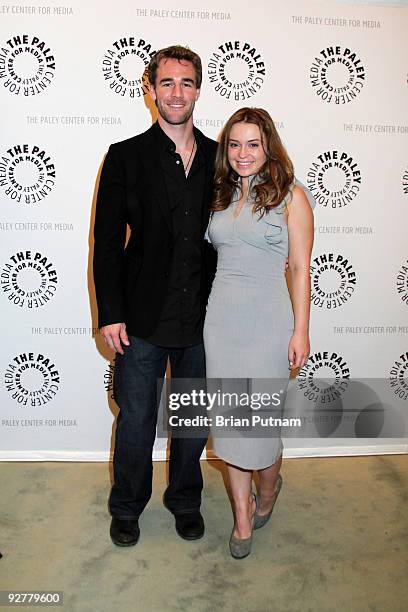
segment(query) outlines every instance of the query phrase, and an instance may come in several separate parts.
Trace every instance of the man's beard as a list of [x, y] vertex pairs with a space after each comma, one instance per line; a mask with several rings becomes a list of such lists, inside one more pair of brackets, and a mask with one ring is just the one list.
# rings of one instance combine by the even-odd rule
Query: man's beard
[[179, 114], [176, 120], [172, 115], [168, 114], [164, 104], [155, 102], [157, 107], [158, 112], [163, 119], [169, 124], [174, 125], [181, 125], [187, 123], [193, 113], [195, 104], [191, 104], [184, 113], [180, 115]]

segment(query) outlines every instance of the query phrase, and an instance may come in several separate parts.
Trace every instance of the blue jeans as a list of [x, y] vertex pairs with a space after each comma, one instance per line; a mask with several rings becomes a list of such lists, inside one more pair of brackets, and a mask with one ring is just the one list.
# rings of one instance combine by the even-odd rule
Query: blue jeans
[[[156, 433], [159, 394], [158, 379], [163, 381], [169, 357], [172, 378], [205, 378], [205, 357], [203, 343], [185, 348], [170, 348], [157, 346], [133, 336], [129, 336], [130, 346], [124, 348], [124, 355], [117, 354], [115, 366], [114, 385], [114, 397], [120, 409], [117, 421], [113, 466], [114, 470], [114, 484], [110, 493], [109, 505], [112, 516], [121, 519], [137, 519], [149, 501], [152, 491], [152, 477], [153, 471], [152, 454]], [[208, 438], [173, 438], [170, 447], [169, 484], [164, 495], [164, 501], [169, 510], [174, 513], [197, 511], [200, 507], [203, 482], [200, 464], [200, 457]]]

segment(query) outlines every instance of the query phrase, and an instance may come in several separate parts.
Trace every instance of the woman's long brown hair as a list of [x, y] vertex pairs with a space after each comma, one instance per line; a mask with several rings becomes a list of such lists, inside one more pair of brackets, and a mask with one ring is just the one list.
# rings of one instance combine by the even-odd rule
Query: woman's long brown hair
[[279, 205], [288, 194], [294, 179], [294, 170], [291, 162], [278, 134], [273, 121], [268, 112], [262, 109], [245, 107], [235, 112], [227, 122], [223, 129], [217, 152], [215, 164], [215, 190], [211, 210], [216, 211], [225, 210], [230, 204], [236, 188], [241, 189], [239, 176], [231, 167], [228, 160], [228, 150], [231, 128], [237, 123], [245, 122], [252, 123], [258, 126], [261, 134], [262, 143], [266, 156], [266, 160], [258, 174], [262, 180], [253, 187], [254, 212], [258, 212], [262, 216], [271, 209]]

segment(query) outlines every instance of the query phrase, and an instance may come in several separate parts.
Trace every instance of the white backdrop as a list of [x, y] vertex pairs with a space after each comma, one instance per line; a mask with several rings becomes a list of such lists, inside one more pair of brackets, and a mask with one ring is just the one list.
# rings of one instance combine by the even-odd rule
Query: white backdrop
[[[316, 234], [312, 270], [313, 295], [310, 374], [361, 377], [404, 377], [408, 360], [408, 251], [406, 237], [408, 214], [408, 79], [408, 9], [402, 3], [256, 0], [250, 3], [155, 0], [152, 7], [127, 0], [59, 3], [33, 0], [26, 4], [6, 2], [0, 5], [0, 94], [2, 127], [0, 149], [1, 245], [0, 261], [1, 345], [0, 460], [106, 460], [110, 452], [115, 406], [110, 396], [112, 372], [110, 358], [97, 334], [95, 301], [91, 275], [92, 227], [98, 173], [109, 144], [147, 129], [153, 119], [141, 74], [152, 52], [173, 43], [187, 44], [202, 56], [204, 74], [201, 97], [196, 106], [195, 125], [216, 139], [226, 118], [243, 105], [264, 107], [271, 113], [295, 165], [297, 177], [306, 182], [319, 201], [315, 211]], [[286, 456], [407, 452], [406, 439], [291, 440], [286, 443]], [[155, 459], [165, 457], [166, 440], [156, 440]]]

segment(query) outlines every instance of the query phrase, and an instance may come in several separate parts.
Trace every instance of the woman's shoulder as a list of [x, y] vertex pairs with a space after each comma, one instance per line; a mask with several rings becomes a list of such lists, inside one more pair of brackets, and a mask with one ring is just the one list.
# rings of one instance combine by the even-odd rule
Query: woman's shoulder
[[302, 182], [295, 178], [291, 188], [291, 192], [292, 196], [289, 202], [288, 201], [288, 206], [292, 205], [300, 206], [304, 206], [308, 204], [312, 210], [315, 208], [316, 204], [315, 200], [311, 192]]

